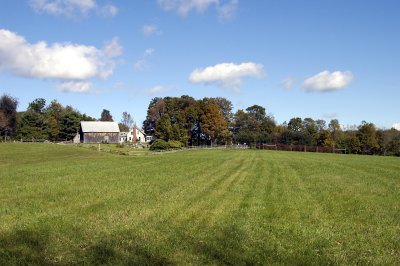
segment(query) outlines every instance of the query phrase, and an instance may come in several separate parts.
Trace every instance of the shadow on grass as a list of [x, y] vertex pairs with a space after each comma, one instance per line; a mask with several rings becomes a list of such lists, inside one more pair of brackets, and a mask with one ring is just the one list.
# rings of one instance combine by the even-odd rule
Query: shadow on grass
[[46, 247], [48, 246], [48, 233], [40, 232], [32, 230], [18, 230], [6, 235], [0, 235], [0, 265], [51, 265], [52, 263], [45, 256]]
[[170, 265], [174, 264], [165, 257], [157, 253], [137, 244], [118, 244], [103, 240], [96, 244], [91, 247], [86, 255], [88, 260], [82, 263], [88, 263], [94, 265], [114, 265], [118, 264], [127, 265]]
[[[316, 242], [311, 246], [300, 248], [294, 252], [279, 252], [272, 246], [257, 247], [251, 246], [251, 242], [246, 242], [246, 233], [237, 225], [233, 224], [228, 226], [213, 228], [208, 228], [210, 235], [202, 239], [182, 231], [176, 231], [173, 237], [166, 243], [151, 243], [139, 237], [132, 231], [128, 231], [106, 238], [95, 239], [86, 249], [79, 248], [70, 250], [66, 247], [61, 247], [61, 252], [65, 252], [72, 256], [63, 256], [63, 254], [54, 254], [54, 244], [48, 231], [32, 230], [17, 230], [8, 234], [0, 234], [0, 265], [125, 265], [172, 265], [180, 262], [173, 259], [174, 255], [186, 253], [189, 262], [193, 259], [201, 264], [232, 265], [279, 264], [304, 265], [328, 265], [336, 263], [323, 251], [328, 243], [324, 242]], [[83, 243], [74, 243], [75, 248]], [[319, 254], [315, 252], [316, 248], [320, 250]]]
[[0, 265], [83, 265], [157, 265], [169, 265], [173, 264], [169, 260], [152, 249], [146, 248], [145, 243], [131, 235], [125, 237], [130, 239], [128, 243], [120, 236], [116, 236], [110, 240], [101, 239], [90, 246], [85, 250], [82, 249], [65, 251], [74, 255], [65, 259], [55, 258], [54, 256], [64, 257], [60, 254], [51, 254], [53, 244], [50, 239], [50, 234], [44, 231], [28, 229], [23, 230], [17, 230], [7, 234], [0, 234]]

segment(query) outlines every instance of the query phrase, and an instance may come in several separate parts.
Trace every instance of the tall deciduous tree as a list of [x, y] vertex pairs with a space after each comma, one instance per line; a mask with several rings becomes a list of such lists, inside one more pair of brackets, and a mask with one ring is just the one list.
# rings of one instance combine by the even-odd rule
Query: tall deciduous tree
[[5, 136], [6, 135], [11, 135], [15, 134], [17, 126], [17, 111], [16, 111], [18, 104], [18, 100], [8, 95], [5, 94], [1, 96], [0, 101], [0, 132], [3, 132]]
[[113, 118], [109, 110], [105, 109], [104, 108], [101, 114], [100, 121], [111, 121], [112, 123], [113, 119]]
[[214, 144], [215, 142], [226, 143], [229, 138], [230, 134], [227, 126], [228, 126], [227, 122], [224, 118], [219, 106], [213, 103], [207, 103], [204, 108], [200, 120], [200, 124], [203, 131], [209, 138], [211, 144]]
[[376, 153], [379, 146], [377, 139], [377, 134], [376, 130], [375, 125], [371, 123], [367, 123], [366, 121], [362, 121], [362, 123], [359, 127], [357, 135], [359, 139], [361, 148], [362, 148], [362, 152], [366, 154], [374, 154]]
[[233, 133], [234, 141], [240, 143], [262, 143], [271, 142], [274, 137], [273, 133], [276, 127], [274, 119], [266, 114], [266, 111], [264, 107], [258, 105], [254, 105], [249, 107], [244, 111], [239, 109], [235, 114], [233, 119], [232, 128]]
[[50, 140], [55, 141], [60, 139], [61, 116], [64, 109], [62, 105], [56, 100], [53, 100], [45, 109], [44, 111], [46, 123], [48, 128], [48, 135]]
[[126, 128], [124, 129], [128, 128], [128, 130], [134, 125], [134, 121], [133, 118], [130, 113], [129, 113], [125, 111], [125, 112], [122, 113], [122, 116], [120, 124], [124, 125]]
[[166, 110], [166, 106], [165, 101], [161, 98], [157, 97], [152, 99], [149, 105], [147, 112], [146, 120], [143, 123], [143, 128], [146, 134], [150, 135], [154, 135], [156, 130], [156, 124], [157, 122], [165, 112]]

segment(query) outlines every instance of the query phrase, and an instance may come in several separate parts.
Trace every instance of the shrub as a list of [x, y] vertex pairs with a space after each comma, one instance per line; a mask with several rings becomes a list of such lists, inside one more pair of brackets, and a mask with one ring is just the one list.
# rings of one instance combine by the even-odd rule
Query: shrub
[[152, 144], [151, 143], [150, 150], [154, 151], [152, 150], [167, 150], [169, 147], [168, 143], [165, 141], [161, 139], [159, 139], [155, 140]]
[[169, 141], [168, 143], [170, 146], [170, 148], [175, 149], [179, 149], [183, 147], [183, 144], [179, 141]]
[[157, 151], [174, 149], [178, 149], [182, 147], [183, 146], [181, 142], [177, 141], [171, 141], [167, 142], [161, 139], [157, 139], [151, 144], [150, 149], [152, 151]]

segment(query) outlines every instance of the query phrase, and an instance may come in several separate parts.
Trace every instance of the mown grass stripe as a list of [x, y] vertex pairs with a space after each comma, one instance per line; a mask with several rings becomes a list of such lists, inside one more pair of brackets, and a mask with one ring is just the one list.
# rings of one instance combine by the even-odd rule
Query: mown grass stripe
[[235, 151], [201, 150], [132, 157], [113, 155], [76, 147], [45, 144], [17, 144], [0, 144], [0, 265], [21, 264], [61, 265], [88, 264], [179, 264], [244, 265], [248, 264], [281, 265], [305, 264], [312, 265], [400, 264], [400, 208], [399, 204], [400, 192], [399, 158], [246, 150]]

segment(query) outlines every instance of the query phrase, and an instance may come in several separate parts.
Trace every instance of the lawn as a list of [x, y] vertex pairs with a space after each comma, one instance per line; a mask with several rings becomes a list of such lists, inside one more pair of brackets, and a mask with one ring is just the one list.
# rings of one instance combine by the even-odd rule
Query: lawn
[[146, 153], [141, 156], [123, 156], [69, 145], [4, 143], [0, 147], [0, 265], [17, 265], [134, 264], [178, 264], [245, 265], [252, 264], [275, 265], [319, 265], [323, 264], [346, 265], [364, 264], [383, 265], [400, 265], [400, 158], [251, 150], [193, 150], [153, 155]]

